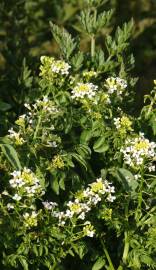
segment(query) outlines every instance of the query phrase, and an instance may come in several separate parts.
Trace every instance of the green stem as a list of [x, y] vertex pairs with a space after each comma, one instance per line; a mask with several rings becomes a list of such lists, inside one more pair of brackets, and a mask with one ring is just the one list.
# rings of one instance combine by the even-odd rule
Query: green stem
[[144, 173], [143, 169], [144, 163], [141, 169], [141, 178], [140, 189], [138, 195], [138, 209], [141, 209], [142, 205], [143, 198], [142, 197], [143, 190], [144, 178]]
[[91, 57], [93, 60], [95, 53], [95, 37], [93, 34], [91, 37]]
[[104, 252], [109, 264], [109, 269], [111, 270], [115, 270], [115, 269], [112, 262], [108, 252], [105, 245], [103, 241], [101, 239], [101, 242], [103, 249]]
[[33, 139], [36, 139], [38, 131], [39, 131], [39, 128], [41, 123], [42, 115], [40, 115], [38, 119], [37, 125], [34, 133]]
[[[124, 248], [123, 255], [122, 259], [124, 264], [126, 265], [127, 264], [127, 260], [129, 249], [129, 234], [127, 229], [126, 229], [124, 233]], [[128, 229], [128, 222], [129, 215], [128, 217], [129, 206], [130, 198], [128, 198], [128, 201], [125, 207], [125, 217], [126, 225]]]
[[125, 243], [124, 248], [123, 255], [122, 259], [124, 264], [126, 265], [127, 261], [128, 254], [129, 250], [129, 240], [128, 233], [126, 230], [124, 234], [125, 238]]
[[52, 267], [51, 265], [51, 270], [55, 270], [55, 269], [57, 265], [56, 261], [53, 265]]
[[[93, 60], [95, 53], [95, 35], [96, 34], [92, 33], [91, 38], [91, 57]], [[97, 12], [96, 8], [93, 9], [94, 15], [94, 27], [96, 24]]]

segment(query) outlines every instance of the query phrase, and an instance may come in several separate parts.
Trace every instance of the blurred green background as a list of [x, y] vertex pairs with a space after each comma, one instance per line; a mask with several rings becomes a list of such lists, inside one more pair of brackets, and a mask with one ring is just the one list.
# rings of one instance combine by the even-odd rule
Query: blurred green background
[[[19, 113], [20, 105], [23, 101], [23, 93], [26, 95], [30, 85], [25, 83], [27, 79], [28, 74], [22, 73], [26, 66], [29, 74], [29, 67], [33, 76], [38, 68], [40, 55], [54, 55], [59, 56], [59, 51], [57, 46], [53, 39], [49, 25], [49, 20], [57, 24], [66, 27], [75, 37], [77, 34], [77, 16], [86, 4], [86, 0], [7, 0], [1, 0], [0, 3], [0, 101], [4, 101], [10, 104], [14, 109], [15, 115]], [[153, 81], [156, 77], [156, 15], [156, 0], [105, 0], [101, 8], [107, 10], [113, 7], [114, 13], [111, 28], [114, 29], [118, 26], [128, 21], [133, 17], [134, 21], [134, 29], [131, 44], [131, 50], [134, 55], [136, 63], [133, 71], [133, 75], [139, 78], [137, 85], [137, 103], [141, 106], [143, 98], [143, 94], [152, 89]], [[87, 38], [82, 36], [81, 47], [82, 50], [87, 50], [88, 44]], [[103, 40], [107, 33], [103, 32], [98, 42], [102, 47]], [[3, 119], [3, 112], [1, 118], [1, 123], [7, 121], [6, 112]]]

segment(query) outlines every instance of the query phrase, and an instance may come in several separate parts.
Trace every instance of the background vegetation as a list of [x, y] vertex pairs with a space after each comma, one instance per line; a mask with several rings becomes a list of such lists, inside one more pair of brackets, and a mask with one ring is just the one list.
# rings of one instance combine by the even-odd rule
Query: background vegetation
[[[49, 20], [61, 26], [65, 26], [73, 35], [77, 35], [77, 14], [86, 6], [86, 1], [82, 0], [40, 0], [36, 1], [30, 0], [25, 1], [19, 0], [12, 0], [8, 1], [2, 0], [0, 2], [0, 90], [0, 100], [7, 101], [12, 109], [11, 118], [20, 112], [22, 103], [25, 96], [28, 93], [29, 85], [24, 83], [26, 74], [22, 74], [21, 66], [26, 65], [34, 75], [36, 68], [39, 64], [39, 57], [44, 54], [47, 55], [58, 55], [58, 45], [54, 42], [49, 25]], [[153, 0], [128, 0], [124, 1], [120, 0], [106, 0], [104, 6], [100, 6], [102, 11], [103, 7], [106, 9], [113, 8], [114, 11], [111, 29], [115, 29], [116, 26], [121, 25], [133, 17], [134, 21], [134, 29], [131, 44], [132, 51], [136, 60], [135, 65], [134, 74], [140, 78], [137, 85], [137, 106], [142, 104], [142, 94], [152, 88], [152, 81], [155, 75], [155, 67], [156, 53], [155, 49], [156, 45], [156, 2]], [[110, 29], [105, 29], [99, 37], [98, 43], [102, 45], [106, 35], [109, 33]], [[82, 36], [81, 45], [83, 50], [88, 49], [87, 36]], [[4, 121], [6, 126], [6, 116]], [[4, 131], [4, 124], [2, 132]]]
[[155, 204], [156, 186], [155, 173], [156, 97], [155, 93], [156, 87], [155, 75], [156, 41], [156, 2], [151, 0], [124, 1], [118, 0], [40, 0], [36, 1], [30, 0], [5, 1], [1, 0], [0, 5], [0, 146], [0, 171], [2, 178], [0, 201], [0, 267], [6, 270], [14, 269], [35, 270], [47, 269], [55, 270], [78, 269], [137, 270], [156, 269], [155, 249], [156, 229], [156, 209]]

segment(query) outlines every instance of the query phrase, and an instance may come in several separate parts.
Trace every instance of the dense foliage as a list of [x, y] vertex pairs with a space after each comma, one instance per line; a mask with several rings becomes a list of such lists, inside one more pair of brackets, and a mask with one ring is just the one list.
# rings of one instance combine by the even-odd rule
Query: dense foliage
[[[15, 269], [34, 270], [50, 269], [59, 270], [75, 269], [96, 270], [156, 269], [156, 249], [155, 245], [156, 233], [156, 209], [155, 205], [156, 183], [155, 169], [156, 153], [155, 137], [156, 133], [155, 109], [156, 97], [156, 84], [154, 80], [154, 89], [150, 94], [145, 96], [145, 104], [136, 116], [134, 112], [135, 96], [135, 85], [138, 80], [131, 75], [134, 67], [134, 57], [130, 52], [129, 43], [133, 30], [134, 22], [131, 20], [112, 31], [113, 19], [113, 10], [109, 9], [103, 10], [103, 6], [109, 1], [95, 0], [86, 0], [83, 10], [79, 7], [79, 14], [75, 28], [80, 32], [79, 36], [72, 35], [64, 28], [50, 21], [50, 28], [59, 50], [59, 57], [52, 55], [41, 55], [39, 65], [31, 59], [34, 68], [33, 73], [26, 63], [30, 56], [28, 48], [31, 40], [25, 40], [26, 44], [16, 55], [15, 62], [18, 70], [12, 65], [10, 71], [17, 74], [12, 78], [18, 89], [17, 93], [14, 88], [7, 103], [5, 92], [1, 96], [0, 110], [5, 113], [1, 122], [5, 131], [9, 125], [8, 131], [0, 139], [0, 163], [1, 181], [0, 208], [0, 267], [5, 270]], [[24, 17], [21, 21], [21, 38], [23, 34], [22, 25], [26, 26], [27, 31], [33, 32], [35, 28], [28, 26], [27, 20], [34, 14], [28, 9], [33, 7], [33, 1], [27, 1]], [[47, 1], [38, 1], [39, 13], [37, 30], [43, 32], [46, 24], [42, 24], [42, 7]], [[81, 49], [81, 36], [87, 44], [85, 51]], [[17, 36], [13, 41], [6, 41], [12, 46], [19, 41]], [[105, 36], [100, 47], [99, 38], [104, 32]], [[11, 106], [16, 106], [13, 116], [10, 112]], [[13, 6], [12, 12], [16, 11], [17, 5]], [[2, 82], [7, 87], [8, 81]], [[5, 51], [11, 53], [6, 46]], [[76, 1], [69, 1], [74, 5]], [[22, 49], [25, 57], [23, 61]]]

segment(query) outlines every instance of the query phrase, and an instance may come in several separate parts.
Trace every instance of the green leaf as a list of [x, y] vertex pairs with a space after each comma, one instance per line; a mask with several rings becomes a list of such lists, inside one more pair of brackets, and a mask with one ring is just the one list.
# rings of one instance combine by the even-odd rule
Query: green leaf
[[71, 153], [71, 156], [79, 163], [84, 167], [86, 168], [87, 171], [87, 165], [85, 160], [79, 155], [75, 153]]
[[42, 256], [43, 252], [43, 248], [42, 244], [40, 244], [39, 249], [39, 256]]
[[13, 167], [13, 168], [17, 170], [21, 170], [21, 165], [19, 160], [18, 155], [16, 151], [11, 145], [7, 144], [0, 144], [0, 146], [2, 150], [2, 151], [6, 157]]
[[145, 264], [149, 266], [153, 264], [153, 259], [147, 254], [142, 254], [141, 259], [141, 261]]
[[152, 114], [151, 119], [150, 117], [149, 122], [152, 128], [154, 136], [155, 134], [156, 136], [156, 118], [155, 114]]
[[28, 265], [28, 264], [25, 257], [23, 256], [19, 256], [19, 258], [18, 258], [20, 263], [21, 263], [22, 266], [24, 270], [29, 270]]
[[7, 103], [0, 100], [0, 111], [4, 111], [3, 112], [10, 110], [8, 109], [11, 109], [11, 105]]
[[51, 183], [51, 186], [54, 192], [58, 195], [59, 195], [59, 183], [57, 178], [54, 178]]
[[37, 256], [39, 255], [38, 252], [37, 246], [34, 244], [33, 243], [33, 248], [32, 249], [33, 253]]
[[94, 264], [92, 268], [92, 270], [98, 270], [102, 269], [105, 264], [105, 261], [103, 257], [99, 257], [101, 258], [98, 258], [96, 262]]
[[81, 67], [83, 63], [84, 58], [84, 54], [81, 52], [79, 52], [73, 56], [71, 60], [71, 63], [75, 70], [79, 70]]
[[104, 180], [105, 179], [107, 174], [107, 170], [105, 169], [101, 169], [101, 176]]
[[81, 31], [90, 34], [88, 35], [93, 35], [98, 33], [98, 32], [102, 30], [102, 28], [106, 26], [109, 23], [113, 13], [112, 10], [106, 11], [105, 11], [101, 13], [97, 16], [97, 14], [92, 12], [92, 10], [90, 9], [86, 9], [81, 12], [80, 16], [78, 16], [79, 22], [81, 26]]
[[105, 142], [105, 137], [99, 137], [95, 142], [93, 148], [95, 150], [102, 146]]
[[73, 250], [74, 248], [75, 253], [79, 255], [80, 259], [83, 259], [84, 256], [87, 252], [88, 251], [87, 246], [85, 242], [82, 241], [77, 244], [72, 244]]
[[119, 266], [117, 270], [123, 270], [123, 267], [121, 266]]
[[59, 185], [62, 190], [65, 190], [65, 184], [63, 176], [59, 182]]
[[108, 25], [113, 14], [113, 10], [108, 10], [110, 11], [105, 11], [98, 15], [96, 25], [96, 29], [99, 31], [107, 25]]
[[94, 143], [93, 147], [94, 151], [100, 153], [105, 152], [109, 149], [109, 145], [106, 143], [105, 138], [106, 137], [100, 137], [100, 139], [99, 137], [95, 143]]
[[9, 138], [5, 137], [0, 137], [0, 144], [9, 144], [10, 145], [11, 144], [11, 140]]
[[88, 158], [90, 156], [91, 152], [90, 148], [85, 144], [79, 144], [79, 145], [75, 147], [75, 149], [80, 156]]
[[75, 50], [77, 46], [77, 41], [75, 41], [72, 37], [68, 32], [68, 31], [63, 28], [61, 28], [51, 22], [50, 21], [50, 25], [52, 32], [53, 35], [60, 48], [62, 53], [66, 59], [70, 59], [69, 58]]
[[100, 47], [100, 49], [96, 51], [95, 57], [96, 65], [98, 69], [98, 70], [102, 67], [105, 62], [105, 57], [104, 52]]
[[45, 255], [48, 255], [49, 251], [47, 246], [44, 246]]
[[26, 63], [26, 59], [25, 58], [23, 59], [21, 75], [18, 79], [18, 82], [23, 85], [27, 88], [30, 88], [32, 85], [33, 80], [33, 76], [31, 75], [31, 71], [27, 65]]
[[80, 138], [80, 142], [83, 144], [86, 143], [91, 139], [92, 135], [92, 130], [84, 130], [81, 134]]
[[122, 184], [125, 190], [129, 192], [131, 191], [135, 191], [138, 186], [138, 182], [137, 181], [134, 177], [132, 173], [128, 170], [124, 168], [119, 168], [118, 171], [118, 178]]
[[74, 252], [71, 250], [69, 250], [68, 252], [73, 258], [75, 256]]

